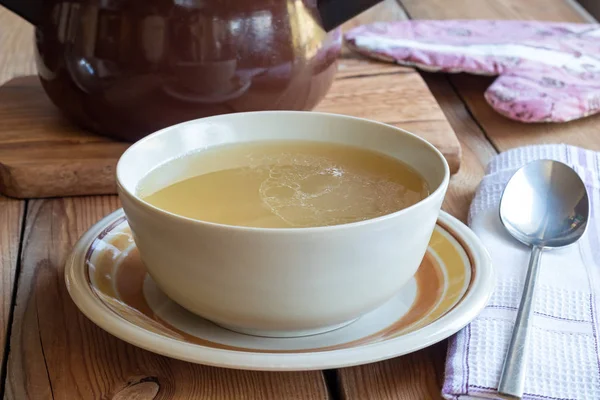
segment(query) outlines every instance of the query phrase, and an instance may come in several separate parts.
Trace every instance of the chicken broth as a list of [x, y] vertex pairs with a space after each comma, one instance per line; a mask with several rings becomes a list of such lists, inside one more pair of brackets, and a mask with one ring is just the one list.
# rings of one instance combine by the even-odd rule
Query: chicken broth
[[397, 159], [375, 151], [340, 144], [306, 141], [263, 141], [221, 146], [189, 154], [166, 164], [149, 173], [138, 186], [138, 195], [149, 204], [174, 214], [198, 220], [229, 225], [266, 228], [318, 227], [350, 223], [375, 218], [401, 210], [415, 204], [430, 194], [427, 182], [413, 169]]

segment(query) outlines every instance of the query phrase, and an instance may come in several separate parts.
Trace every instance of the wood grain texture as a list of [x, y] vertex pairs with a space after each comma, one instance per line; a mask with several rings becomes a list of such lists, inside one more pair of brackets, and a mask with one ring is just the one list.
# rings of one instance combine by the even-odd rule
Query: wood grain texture
[[340, 377], [339, 381], [341, 398], [346, 400], [353, 399], [406, 400], [424, 400], [440, 398], [440, 389], [443, 376], [443, 355], [446, 351], [446, 346], [444, 342], [412, 354], [387, 361], [364, 366], [340, 370]]
[[338, 79], [328, 95], [317, 108], [316, 110], [371, 119], [387, 123], [405, 129], [426, 139], [443, 153], [450, 166], [451, 173], [456, 173], [460, 167], [462, 152], [460, 145], [456, 136], [439, 105], [419, 74], [413, 71], [406, 73], [399, 72], [392, 74], [377, 74], [371, 75], [361, 74], [359, 78], [350, 78]]
[[[598, 127], [600, 123], [600, 115], [592, 116], [567, 123], [548, 123], [526, 124], [508, 119], [495, 112], [483, 98], [484, 91], [491, 83], [493, 78], [460, 74], [451, 77], [451, 81], [490, 140], [499, 151], [503, 151], [520, 146], [543, 143], [565, 143], [579, 146], [594, 150], [600, 150], [600, 135], [598, 135]], [[428, 19], [463, 19], [482, 18], [533, 20], [575, 22], [591, 22], [591, 16], [580, 7], [573, 6], [573, 2], [561, 0], [482, 0], [477, 2], [477, 7], [473, 7], [470, 0], [453, 0], [453, 7], [442, 6], [448, 2], [441, 0], [402, 0], [403, 3], [411, 18]]]
[[485, 171], [485, 166], [497, 152], [490, 143], [481, 129], [446, 76], [438, 74], [423, 73], [423, 76], [457, 134], [462, 150], [462, 160], [460, 172], [452, 177], [443, 206], [444, 210], [466, 223], [468, 215], [468, 210], [472, 199]]
[[51, 103], [35, 76], [13, 78], [0, 88], [0, 191], [3, 195], [19, 198], [51, 197], [116, 193], [115, 170], [118, 159], [129, 145], [82, 131], [63, 117]]
[[119, 206], [117, 198], [112, 196], [95, 196], [31, 201], [28, 209], [21, 270], [11, 340], [5, 398], [18, 400], [33, 399], [263, 399], [327, 399], [328, 393], [321, 372], [283, 373], [262, 373], [221, 369], [191, 364], [156, 355], [130, 345], [101, 330], [80, 313], [68, 295], [63, 277], [65, 260], [79, 236], [93, 223]]
[[[118, 159], [129, 145], [82, 131], [61, 116], [47, 98], [36, 77], [30, 76], [13, 79], [0, 88], [0, 192], [8, 196], [19, 198], [33, 198], [116, 193], [115, 170]], [[439, 106], [419, 74], [412, 70], [397, 68], [393, 71], [382, 72], [369, 62], [350, 59], [348, 65], [343, 58], [340, 65], [343, 71], [324, 100], [317, 106], [316, 111], [336, 113], [377, 120], [407, 129], [429, 141], [445, 155], [454, 174], [460, 168], [461, 148], [453, 131]]]
[[[17, 198], [34, 198], [117, 193], [114, 175], [117, 160], [129, 144], [114, 141], [80, 130], [65, 120], [47, 98], [37, 79], [31, 76], [14, 80], [0, 87], [0, 193]], [[454, 173], [460, 168], [461, 148], [456, 136], [426, 84], [415, 70], [371, 61], [344, 49], [339, 65], [339, 74], [327, 96], [315, 110], [358, 116], [396, 125], [425, 138], [442, 151]], [[21, 37], [30, 35], [30, 27], [7, 11], [0, 8], [0, 23], [4, 18], [6, 25], [0, 25], [0, 36], [6, 31], [18, 32], [17, 36], [11, 34], [4, 45], [11, 54], [19, 55], [24, 72], [32, 68], [32, 43], [24, 44]], [[404, 18], [404, 13], [395, 0], [386, 0], [343, 25], [344, 30], [376, 20]], [[1, 64], [0, 71], [7, 78], [19, 73], [11, 62]]]
[[[0, 304], [0, 360], [4, 360], [6, 347], [8, 343], [7, 338], [8, 331], [11, 314], [14, 289], [16, 277], [16, 271], [22, 223], [24, 215], [25, 202], [7, 198], [0, 196]], [[2, 364], [2, 370], [0, 370], [0, 376], [4, 373]]]
[[[21, 229], [24, 216], [25, 201], [10, 199], [0, 195], [0, 334], [0, 360], [4, 360], [6, 350], [8, 342], [7, 337], [12, 308], [12, 304], [16, 275]], [[33, 59], [33, 49], [31, 45], [33, 38], [33, 29], [25, 24], [20, 24], [19, 18], [13, 14], [0, 9], [0, 85], [13, 77], [22, 73], [28, 74], [35, 71]], [[10, 26], [16, 22], [19, 23], [18, 28], [9, 30], [2, 27]], [[4, 373], [4, 364], [1, 365], [0, 376]], [[28, 45], [28, 50], [22, 49]]]

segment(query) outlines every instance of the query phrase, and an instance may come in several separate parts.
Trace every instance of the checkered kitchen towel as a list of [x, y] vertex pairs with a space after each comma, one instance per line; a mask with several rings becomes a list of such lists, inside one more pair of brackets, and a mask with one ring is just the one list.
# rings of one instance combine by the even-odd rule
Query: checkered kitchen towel
[[451, 339], [448, 352], [445, 380], [442, 393], [445, 399], [498, 398], [496, 390], [519, 304], [529, 258], [529, 249], [519, 243], [505, 232], [499, 219], [498, 211], [501, 194], [512, 174], [525, 163], [538, 159], [552, 159], [564, 162], [574, 168], [586, 183], [591, 204], [591, 220], [585, 235], [575, 246], [542, 253], [542, 263], [534, 305], [533, 329], [527, 354], [528, 364], [524, 398], [544, 400], [575, 399], [600, 399], [599, 311], [600, 303], [600, 153], [564, 145], [540, 145], [511, 150], [499, 155], [492, 160], [471, 206], [468, 224], [481, 239], [491, 254], [496, 274], [496, 287], [489, 304], [475, 320]]

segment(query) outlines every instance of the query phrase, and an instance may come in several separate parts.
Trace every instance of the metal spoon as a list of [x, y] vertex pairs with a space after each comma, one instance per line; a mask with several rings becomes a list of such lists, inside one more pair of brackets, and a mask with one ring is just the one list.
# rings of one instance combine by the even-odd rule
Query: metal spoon
[[524, 389], [526, 362], [526, 346], [529, 334], [535, 283], [539, 274], [541, 254], [543, 250], [571, 245], [580, 239], [586, 229], [589, 213], [589, 200], [585, 185], [573, 169], [562, 163], [549, 160], [542, 160], [529, 163], [517, 171], [509, 181], [503, 193], [500, 205], [500, 217], [504, 226], [513, 237], [532, 248], [525, 284], [508, 352], [505, 359], [498, 389], [500, 394], [521, 398]]

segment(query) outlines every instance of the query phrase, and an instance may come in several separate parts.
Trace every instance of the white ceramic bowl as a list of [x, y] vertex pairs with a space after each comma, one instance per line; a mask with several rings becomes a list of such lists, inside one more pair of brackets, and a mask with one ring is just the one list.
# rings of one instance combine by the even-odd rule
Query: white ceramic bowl
[[[348, 323], [381, 305], [397, 293], [416, 271], [424, 255], [449, 183], [449, 168], [442, 154], [425, 140], [393, 126], [353, 117], [312, 112], [269, 111], [222, 115], [178, 124], [150, 135], [134, 144], [122, 155], [117, 167], [117, 179], [119, 195], [137, 246], [150, 274], [160, 288], [173, 300], [190, 311], [232, 330], [263, 336], [299, 336], [327, 331]], [[400, 159], [418, 171], [429, 184], [432, 194], [415, 205], [391, 214], [360, 222], [325, 227], [272, 229], [229, 226], [193, 220], [158, 209], [140, 199], [135, 193], [140, 180], [158, 166], [187, 153], [225, 144], [265, 140], [284, 140], [289, 139], [341, 143], [378, 151]], [[155, 184], [164, 186], [189, 177], [183, 174], [176, 174]]]

